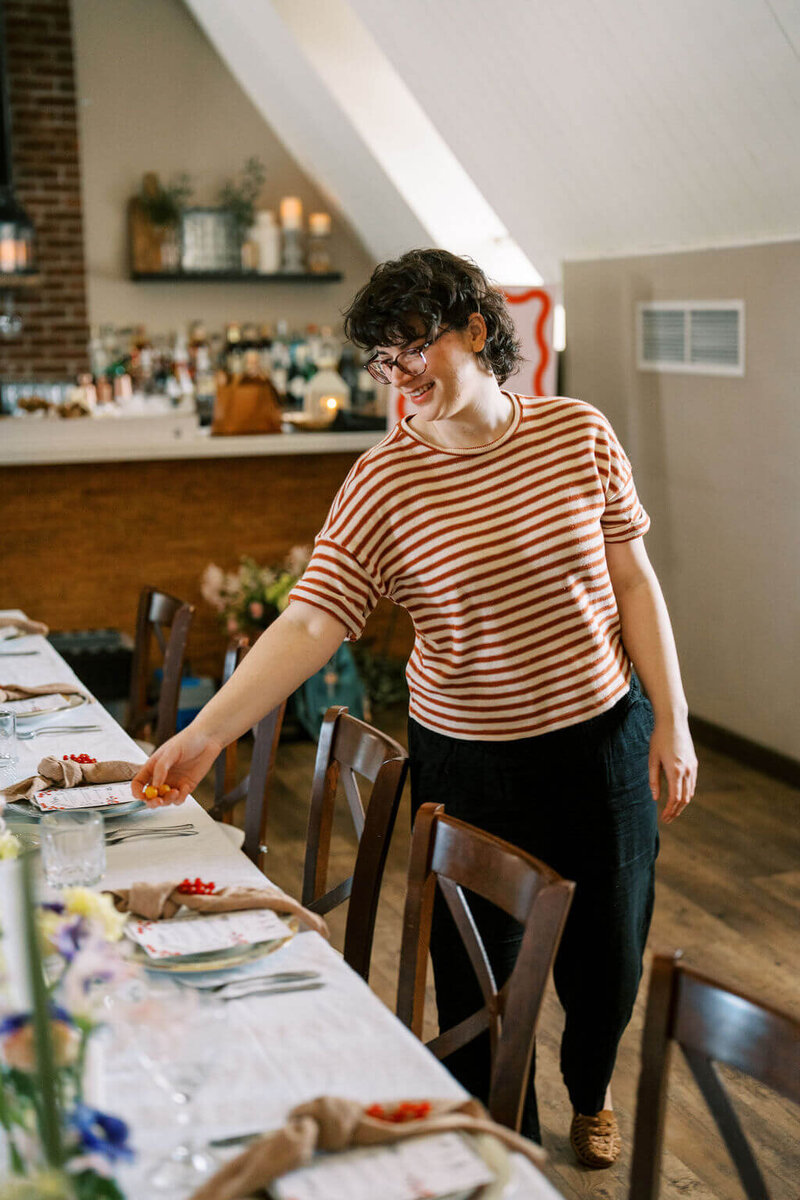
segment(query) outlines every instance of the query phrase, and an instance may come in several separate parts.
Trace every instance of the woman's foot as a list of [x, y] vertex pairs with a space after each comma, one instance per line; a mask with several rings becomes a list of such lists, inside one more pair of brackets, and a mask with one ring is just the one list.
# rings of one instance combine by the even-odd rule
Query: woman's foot
[[594, 1115], [574, 1113], [570, 1130], [570, 1142], [578, 1160], [585, 1166], [597, 1169], [609, 1167], [615, 1162], [621, 1152], [621, 1139], [614, 1109], [606, 1108]]

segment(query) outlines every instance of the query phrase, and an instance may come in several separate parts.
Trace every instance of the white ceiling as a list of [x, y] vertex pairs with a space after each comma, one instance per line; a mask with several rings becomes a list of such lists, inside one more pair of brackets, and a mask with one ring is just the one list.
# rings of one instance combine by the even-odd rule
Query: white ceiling
[[[797, 0], [557, 0], [369, 0], [347, 0], [500, 221], [545, 279], [558, 279], [562, 261], [800, 236], [800, 5]], [[377, 259], [426, 240], [426, 231], [267, 0], [186, 0], [237, 77], [292, 153], [348, 215]]]

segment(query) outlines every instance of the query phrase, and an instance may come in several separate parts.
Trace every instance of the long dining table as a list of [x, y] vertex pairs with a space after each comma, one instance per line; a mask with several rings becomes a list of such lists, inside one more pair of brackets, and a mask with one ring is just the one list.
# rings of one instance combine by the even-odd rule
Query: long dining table
[[[196, 1134], [200, 1140], [228, 1141], [281, 1126], [294, 1106], [322, 1095], [347, 1097], [366, 1104], [418, 1099], [458, 1099], [467, 1096], [462, 1087], [352, 970], [322, 936], [312, 931], [299, 933], [271, 957], [277, 970], [289, 972], [314, 970], [322, 986], [312, 990], [244, 997], [225, 1004], [224, 1021], [214, 1020], [212, 1035], [217, 1043], [211, 1072], [195, 1103]], [[218, 885], [267, 886], [269, 882], [191, 796], [180, 808], [141, 809], [125, 817], [110, 818], [110, 825], [152, 831], [180, 822], [191, 823], [195, 835], [171, 839], [144, 838], [108, 847], [103, 889], [125, 888], [135, 881], [160, 882], [198, 877]], [[117, 1169], [117, 1178], [128, 1200], [151, 1200], [155, 1193], [147, 1182], [148, 1170], [178, 1142], [174, 1103], [132, 1056], [99, 1053], [92, 1083], [95, 1102], [129, 1122], [136, 1160]], [[63, 724], [65, 732], [19, 741], [19, 760], [0, 785], [32, 775], [42, 756], [85, 752], [100, 760], [144, 761], [143, 752], [103, 707], [91, 697], [82, 707], [24, 723], [28, 729]], [[31, 635], [0, 643], [0, 684], [81, 683], [45, 637]], [[559, 1194], [540, 1171], [519, 1154], [512, 1155], [511, 1179], [503, 1191], [503, 1200], [558, 1200]], [[100, 726], [96, 732], [70, 732], [67, 726], [80, 723]], [[35, 826], [10, 819], [11, 827], [35, 836]], [[18, 610], [5, 610], [1, 615], [21, 615]]]

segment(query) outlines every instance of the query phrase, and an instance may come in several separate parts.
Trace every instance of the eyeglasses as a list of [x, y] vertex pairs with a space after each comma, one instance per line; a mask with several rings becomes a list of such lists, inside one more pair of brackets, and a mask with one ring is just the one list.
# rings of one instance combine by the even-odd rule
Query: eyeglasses
[[445, 333], [449, 331], [449, 327], [439, 331], [436, 336], [425, 342], [421, 346], [404, 350], [394, 358], [379, 358], [377, 354], [368, 360], [365, 365], [370, 374], [379, 382], [385, 384], [392, 384], [392, 379], [388, 373], [395, 367], [399, 368], [406, 376], [415, 377], [421, 375], [427, 368], [427, 361], [423, 352], [432, 345]]

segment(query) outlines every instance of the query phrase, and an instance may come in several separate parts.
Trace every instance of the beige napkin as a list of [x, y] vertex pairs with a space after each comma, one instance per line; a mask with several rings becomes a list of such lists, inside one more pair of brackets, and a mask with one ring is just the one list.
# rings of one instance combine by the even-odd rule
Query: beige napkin
[[21, 634], [35, 634], [47, 636], [49, 628], [46, 624], [23, 617], [0, 616], [0, 628], [14, 627], [19, 630]]
[[140, 764], [113, 760], [87, 764], [47, 756], [40, 761], [37, 768], [37, 774], [4, 789], [0, 788], [5, 795], [7, 802], [30, 799], [36, 792], [53, 788], [68, 788], [89, 785], [130, 781], [140, 769]]
[[0, 703], [26, 699], [54, 694], [78, 694], [90, 699], [78, 685], [71, 683], [52, 683], [38, 686], [28, 686], [17, 684], [0, 684]]
[[115, 907], [122, 912], [130, 912], [149, 920], [170, 919], [183, 906], [199, 913], [221, 913], [241, 910], [264, 909], [295, 915], [313, 930], [329, 939], [328, 927], [323, 918], [311, 912], [292, 897], [277, 888], [237, 886], [223, 887], [213, 894], [190, 894], [178, 892], [179, 884], [173, 881], [160, 884], [134, 882], [130, 888], [110, 891]]
[[540, 1147], [492, 1120], [478, 1100], [456, 1101], [432, 1100], [430, 1116], [397, 1124], [368, 1116], [364, 1107], [356, 1101], [331, 1097], [322, 1097], [293, 1109], [282, 1129], [261, 1138], [224, 1166], [206, 1183], [192, 1195], [191, 1200], [234, 1200], [252, 1195], [280, 1176], [308, 1163], [316, 1150], [338, 1151], [352, 1147], [392, 1143], [406, 1138], [453, 1131], [491, 1134], [511, 1150], [522, 1154], [539, 1167], [545, 1162], [545, 1155]]

